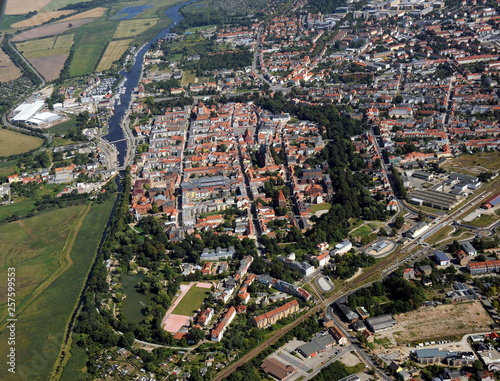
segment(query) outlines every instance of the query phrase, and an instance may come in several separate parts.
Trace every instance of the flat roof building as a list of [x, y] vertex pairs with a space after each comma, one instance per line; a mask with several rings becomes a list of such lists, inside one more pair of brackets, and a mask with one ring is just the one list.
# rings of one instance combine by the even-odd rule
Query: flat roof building
[[457, 205], [460, 200], [459, 196], [447, 193], [432, 189], [425, 189], [423, 190], [416, 190], [411, 193], [411, 198], [421, 200], [423, 205], [429, 206], [435, 208], [445, 210], [450, 210]]
[[374, 333], [382, 331], [391, 328], [395, 325], [397, 324], [397, 323], [390, 314], [385, 314], [387, 315], [382, 315], [375, 317], [366, 319], [366, 322], [368, 326]]

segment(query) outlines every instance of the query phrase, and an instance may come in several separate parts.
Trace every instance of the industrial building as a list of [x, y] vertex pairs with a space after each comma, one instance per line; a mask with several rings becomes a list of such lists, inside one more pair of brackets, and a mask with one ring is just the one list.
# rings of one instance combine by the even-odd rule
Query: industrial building
[[332, 335], [328, 333], [328, 334], [313, 338], [311, 341], [298, 347], [297, 346], [297, 351], [302, 354], [306, 358], [315, 357], [317, 354], [327, 350], [330, 347], [337, 343], [336, 339]]
[[[448, 193], [446, 193], [431, 189], [424, 189], [422, 190], [417, 190], [412, 192], [410, 196], [413, 203], [420, 204], [432, 207], [438, 209], [446, 210], [450, 210], [457, 205], [460, 201], [460, 196], [455, 195]], [[416, 202], [418, 199], [419, 203]]]
[[374, 333], [389, 329], [396, 325], [397, 323], [390, 314], [384, 314], [386, 315], [382, 315], [375, 317], [366, 319], [366, 322], [369, 329]]
[[19, 122], [25, 122], [32, 117], [39, 111], [44, 107], [44, 101], [39, 100], [32, 103], [24, 103], [20, 105], [14, 109], [13, 114], [12, 120]]

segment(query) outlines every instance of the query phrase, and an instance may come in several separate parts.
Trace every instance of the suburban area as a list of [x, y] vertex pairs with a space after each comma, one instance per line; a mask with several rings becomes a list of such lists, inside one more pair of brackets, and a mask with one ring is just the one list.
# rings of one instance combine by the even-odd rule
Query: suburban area
[[190, 380], [491, 381], [500, 379], [500, 0], [258, 0], [142, 1], [56, 0], [8, 2], [0, 25], [0, 259], [0, 354], [6, 364], [0, 368], [2, 380]]

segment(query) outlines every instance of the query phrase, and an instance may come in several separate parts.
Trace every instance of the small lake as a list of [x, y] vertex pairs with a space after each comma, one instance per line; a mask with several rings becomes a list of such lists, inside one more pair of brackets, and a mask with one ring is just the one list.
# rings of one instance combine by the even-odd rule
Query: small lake
[[153, 6], [149, 5], [142, 5], [140, 6], [131, 6], [123, 8], [118, 14], [113, 17], [113, 19], [124, 20], [128, 20], [134, 18], [147, 9], [153, 8]]
[[121, 278], [121, 282], [123, 287], [123, 291], [126, 296], [122, 302], [123, 313], [127, 320], [134, 323], [138, 323], [142, 321], [145, 316], [142, 311], [148, 304], [151, 300], [151, 295], [147, 295], [137, 292], [134, 286], [143, 281], [144, 277], [142, 274], [136, 274], [134, 275], [123, 275]]

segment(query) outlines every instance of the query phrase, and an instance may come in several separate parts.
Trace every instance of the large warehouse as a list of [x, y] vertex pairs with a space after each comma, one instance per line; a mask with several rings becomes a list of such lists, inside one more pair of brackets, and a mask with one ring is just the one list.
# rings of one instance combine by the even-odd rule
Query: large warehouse
[[39, 111], [43, 108], [45, 102], [40, 100], [32, 103], [24, 103], [15, 108], [13, 112], [14, 116], [12, 117], [12, 121], [25, 122], [32, 117]]
[[436, 190], [428, 189], [423, 190], [417, 190], [411, 193], [411, 198], [414, 199], [421, 200], [423, 204], [432, 207], [439, 209], [446, 210], [450, 210], [457, 205], [460, 200], [458, 196], [448, 193], [441, 192]]
[[385, 314], [387, 315], [382, 315], [375, 317], [366, 319], [366, 322], [371, 331], [375, 333], [378, 332], [388, 329], [392, 328], [393, 326], [397, 324], [397, 323], [390, 314]]

